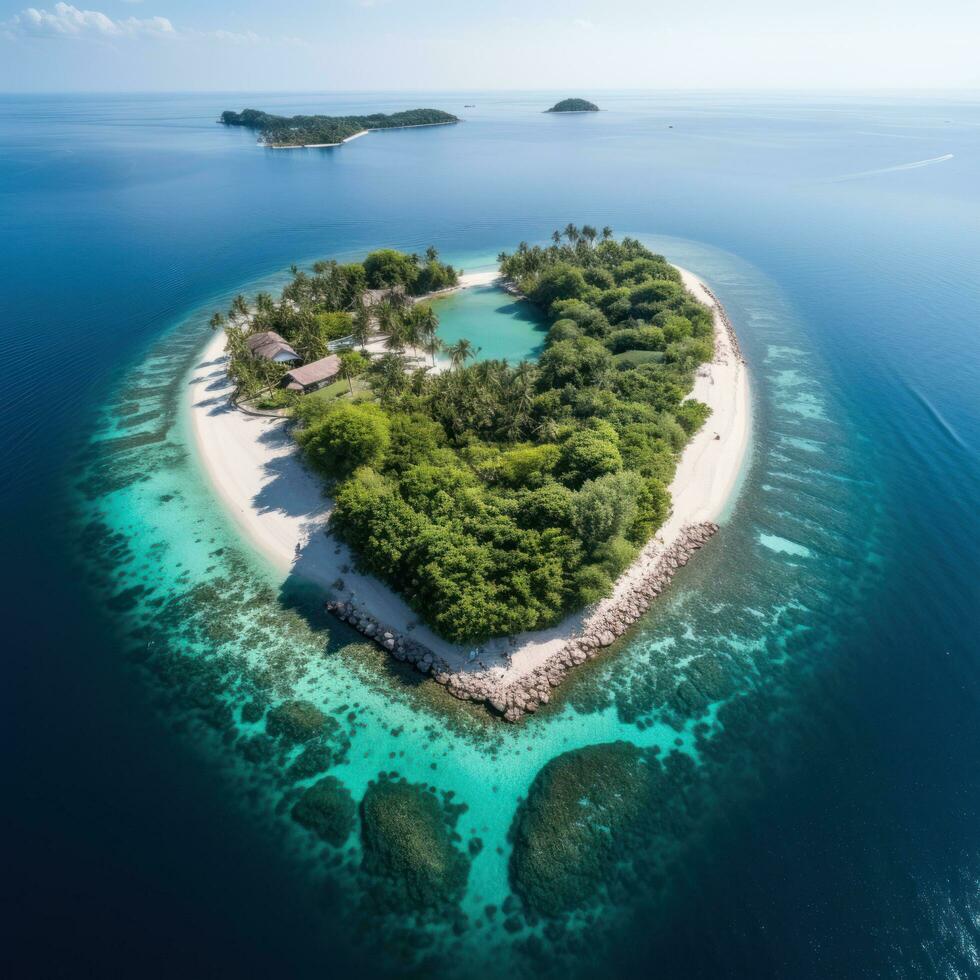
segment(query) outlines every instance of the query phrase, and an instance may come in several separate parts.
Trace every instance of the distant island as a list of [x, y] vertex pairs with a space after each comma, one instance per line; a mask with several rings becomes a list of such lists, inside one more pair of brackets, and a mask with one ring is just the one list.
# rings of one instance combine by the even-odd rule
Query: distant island
[[240, 112], [224, 111], [218, 121], [227, 126], [239, 126], [258, 131], [260, 143], [270, 147], [336, 146], [371, 131], [377, 130], [453, 124], [460, 121], [455, 115], [436, 109], [419, 108], [391, 114], [379, 113], [361, 116], [298, 115], [290, 117], [276, 115], [253, 109], [245, 109]]
[[593, 112], [600, 111], [598, 106], [593, 103], [583, 99], [574, 98], [571, 98], [560, 101], [546, 111], [554, 113], [563, 112]]

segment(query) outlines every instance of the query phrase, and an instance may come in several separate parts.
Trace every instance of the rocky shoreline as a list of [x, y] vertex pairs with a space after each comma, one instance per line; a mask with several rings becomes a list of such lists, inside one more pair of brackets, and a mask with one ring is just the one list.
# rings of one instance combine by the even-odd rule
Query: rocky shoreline
[[550, 691], [559, 685], [572, 668], [596, 656], [604, 649], [609, 647], [646, 613], [652, 602], [665, 588], [676, 571], [685, 565], [719, 528], [713, 521], [686, 526], [672, 545], [664, 550], [655, 539], [644, 548], [650, 563], [646, 574], [626, 593], [588, 619], [579, 633], [570, 637], [564, 646], [531, 672], [508, 679], [508, 668], [496, 667], [477, 671], [455, 670], [429, 648], [379, 622], [366, 612], [349, 602], [327, 601], [327, 610], [403, 662], [409, 663], [441, 684], [456, 698], [485, 704], [506, 721], [515, 722], [550, 701]]
[[743, 364], [745, 363], [745, 359], [741, 351], [737, 335], [733, 325], [730, 320], [724, 307], [708, 285], [702, 281], [700, 284], [705, 293], [709, 296], [714, 305], [715, 311], [719, 317], [724, 327], [735, 357], [737, 361]]

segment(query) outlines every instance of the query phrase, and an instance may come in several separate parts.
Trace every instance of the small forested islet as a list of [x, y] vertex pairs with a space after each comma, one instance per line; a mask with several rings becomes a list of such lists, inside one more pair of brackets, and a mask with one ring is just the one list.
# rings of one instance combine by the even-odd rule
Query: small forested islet
[[595, 104], [589, 101], [579, 98], [569, 98], [560, 101], [546, 111], [551, 113], [572, 112], [592, 112], [599, 111], [599, 107]]
[[297, 115], [289, 117], [277, 115], [254, 109], [245, 109], [240, 112], [225, 110], [219, 120], [224, 125], [242, 127], [258, 131], [260, 142], [272, 146], [333, 145], [364, 131], [448, 124], [459, 122], [458, 117], [441, 110], [420, 108], [389, 114], [379, 113], [357, 116]]

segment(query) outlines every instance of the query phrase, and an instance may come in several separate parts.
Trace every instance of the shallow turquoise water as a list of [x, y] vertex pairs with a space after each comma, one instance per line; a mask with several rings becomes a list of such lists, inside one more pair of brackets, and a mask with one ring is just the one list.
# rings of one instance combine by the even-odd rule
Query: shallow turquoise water
[[[542, 126], [534, 94], [482, 97], [465, 128], [362, 139], [339, 153], [267, 154], [212, 124], [225, 98], [2, 99], [1, 253], [12, 265], [3, 324], [45, 371], [3, 370], [13, 413], [2, 485], [10, 553], [24, 556], [11, 583], [12, 792], [19, 923], [35, 968], [85, 964], [101, 975], [144, 961], [238, 973], [390, 972], [407, 954], [430, 974], [540, 974], [542, 955], [562, 974], [697, 976], [966, 976], [976, 971], [979, 787], [970, 750], [980, 732], [975, 648], [977, 543], [965, 532], [978, 503], [975, 320], [978, 204], [973, 170], [980, 120], [972, 103], [611, 97], [613, 111]], [[540, 240], [571, 219], [639, 235], [713, 286], [735, 322], [751, 368], [755, 432], [744, 484], [719, 534], [619, 648], [576, 673], [548, 708], [518, 728], [503, 727], [400, 668], [321, 613], [318, 590], [276, 576], [240, 537], [202, 479], [186, 433], [185, 381], [209, 336], [206, 318], [238, 291], [277, 285], [291, 261], [360, 255], [379, 244], [418, 250], [431, 243], [470, 272], [521, 239]], [[357, 798], [381, 770], [429, 783], [467, 805], [458, 833], [482, 839], [463, 902], [469, 925], [458, 937], [447, 922], [399, 937], [399, 924], [364, 906], [356, 833], [337, 854], [318, 844], [287, 815], [295, 789], [282, 759], [241, 712], [256, 697], [306, 696], [340, 718], [352, 746], [333, 770]], [[653, 839], [642, 877], [617, 871], [584, 944], [531, 924], [513, 935], [483, 910], [507, 897], [508, 830], [537, 770], [560, 751], [616, 739], [657, 747], [686, 765], [673, 832]], [[829, 178], [881, 168], [953, 152], [943, 164], [837, 183]], [[298, 111], [323, 99], [278, 96], [263, 104]], [[496, 303], [489, 290], [461, 302]]]
[[470, 288], [433, 302], [433, 307], [440, 318], [438, 335], [448, 347], [464, 338], [470, 341], [476, 349], [476, 360], [503, 359], [512, 363], [535, 358], [543, 348], [547, 325], [526, 302], [514, 300], [501, 289], [490, 285]]

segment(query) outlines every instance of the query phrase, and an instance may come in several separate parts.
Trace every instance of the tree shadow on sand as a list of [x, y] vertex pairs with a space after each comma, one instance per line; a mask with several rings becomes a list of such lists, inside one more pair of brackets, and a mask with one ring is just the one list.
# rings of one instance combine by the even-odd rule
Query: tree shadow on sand
[[288, 424], [269, 424], [257, 437], [257, 441], [271, 450], [281, 452], [263, 463], [263, 471], [266, 481], [252, 499], [252, 504], [259, 513], [279, 512], [290, 517], [305, 519], [310, 526], [305, 530], [316, 533], [312, 525], [323, 525], [325, 520], [324, 510], [329, 505], [329, 498], [319, 484], [319, 478], [306, 469], [298, 455]]
[[[315, 569], [309, 567], [309, 545], [297, 552], [290, 571], [279, 589], [278, 602], [283, 609], [301, 617], [311, 631], [323, 644], [323, 656], [338, 658], [341, 649], [356, 645], [368, 648], [360, 660], [371, 670], [379, 670], [381, 679], [393, 681], [401, 689], [419, 689], [428, 681], [433, 687], [437, 686], [412, 666], [398, 661], [394, 657], [326, 610], [325, 603], [331, 596], [331, 589], [317, 581]], [[325, 529], [314, 533], [326, 535]], [[348, 655], [358, 655], [349, 650]]]

